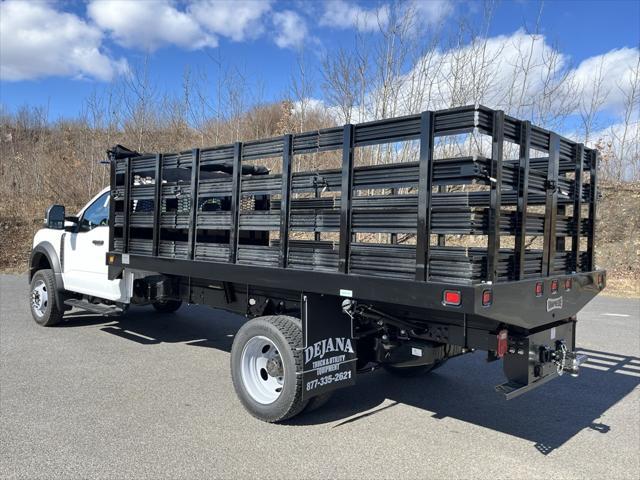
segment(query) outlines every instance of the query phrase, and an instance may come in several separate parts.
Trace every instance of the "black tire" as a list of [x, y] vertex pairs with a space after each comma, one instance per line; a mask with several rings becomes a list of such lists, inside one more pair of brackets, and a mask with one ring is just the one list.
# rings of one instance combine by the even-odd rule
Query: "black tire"
[[[266, 316], [253, 319], [242, 326], [235, 337], [231, 351], [231, 375], [236, 394], [247, 411], [254, 417], [266, 422], [279, 422], [293, 417], [303, 410], [307, 402], [302, 399], [302, 376], [295, 373], [302, 371], [303, 362], [302, 351], [302, 333], [299, 320], [289, 316]], [[243, 352], [250, 341], [257, 337], [266, 337], [276, 348], [283, 367], [283, 385], [278, 397], [270, 403], [262, 403], [249, 393], [242, 371]], [[246, 380], [249, 384], [251, 379]]]
[[61, 322], [63, 317], [63, 309], [58, 305], [57, 298], [57, 291], [54, 273], [51, 269], [44, 269], [36, 272], [32, 278], [29, 295], [30, 309], [33, 318], [35, 322], [42, 326], [53, 326]]
[[160, 301], [157, 301], [152, 304], [155, 310], [160, 313], [172, 313], [176, 311], [180, 308], [182, 304], [182, 300], [164, 300]]
[[[312, 397], [308, 402], [304, 408], [304, 413], [312, 412], [317, 410], [323, 407], [332, 397], [334, 392], [328, 392], [323, 394]], [[289, 317], [297, 324], [298, 328], [302, 329], [302, 323], [300, 319], [293, 317]]]
[[390, 364], [383, 365], [383, 368], [389, 373], [396, 376], [406, 378], [411, 377], [415, 377], [427, 374], [440, 367], [446, 362], [446, 359], [442, 359], [432, 364], [404, 367], [397, 366]]

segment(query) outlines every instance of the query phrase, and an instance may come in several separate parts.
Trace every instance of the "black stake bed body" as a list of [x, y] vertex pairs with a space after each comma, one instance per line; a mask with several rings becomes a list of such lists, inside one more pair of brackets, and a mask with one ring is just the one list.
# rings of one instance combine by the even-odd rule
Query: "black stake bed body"
[[[214, 281], [233, 282], [258, 287], [339, 295], [405, 307], [451, 312], [452, 316], [470, 315], [527, 328], [571, 317], [605, 285], [594, 264], [595, 220], [597, 197], [597, 152], [543, 129], [482, 106], [469, 106], [353, 125], [175, 153], [141, 154], [124, 158], [112, 158], [109, 266], [111, 278], [118, 276], [124, 267]], [[441, 138], [462, 135], [491, 139], [491, 151], [482, 156], [451, 156]], [[551, 279], [570, 279], [560, 311], [549, 310], [545, 302]], [[461, 305], [451, 306], [443, 303], [443, 292], [449, 288], [462, 293]], [[482, 305], [484, 290], [492, 289], [492, 305]], [[545, 294], [541, 299], [535, 296], [537, 282], [544, 282]]]

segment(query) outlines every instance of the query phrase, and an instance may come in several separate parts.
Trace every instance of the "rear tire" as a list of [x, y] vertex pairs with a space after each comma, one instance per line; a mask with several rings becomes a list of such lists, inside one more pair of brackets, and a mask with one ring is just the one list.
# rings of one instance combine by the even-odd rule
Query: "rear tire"
[[244, 324], [235, 336], [231, 352], [231, 374], [236, 394], [247, 411], [253, 416], [265, 422], [279, 422], [290, 418], [301, 412], [307, 403], [302, 397], [302, 376], [296, 373], [302, 371], [303, 362], [302, 353], [302, 333], [299, 320], [286, 316], [266, 316], [256, 318]]
[[172, 313], [176, 311], [180, 308], [182, 304], [182, 300], [160, 300], [162, 301], [157, 301], [152, 304], [155, 310], [160, 313]]
[[35, 322], [42, 326], [53, 326], [61, 322], [63, 315], [63, 311], [61, 307], [57, 305], [57, 291], [54, 273], [51, 269], [44, 269], [36, 272], [32, 278], [30, 292], [30, 308], [32, 316]]

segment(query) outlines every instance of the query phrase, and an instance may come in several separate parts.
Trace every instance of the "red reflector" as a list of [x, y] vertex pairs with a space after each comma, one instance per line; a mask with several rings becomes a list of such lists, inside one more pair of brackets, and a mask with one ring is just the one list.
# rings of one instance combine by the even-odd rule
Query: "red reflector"
[[535, 294], [538, 298], [539, 297], [543, 295], [543, 283], [541, 282], [537, 282], [535, 286]]
[[554, 294], [558, 292], [558, 280], [556, 279], [557, 280], [552, 280], [551, 285], [551, 293]]
[[496, 353], [497, 357], [501, 358], [507, 353], [508, 345], [508, 332], [505, 328], [497, 334], [497, 344]]
[[484, 290], [482, 296], [482, 305], [484, 306], [488, 306], [492, 304], [492, 291], [490, 290]]
[[445, 290], [444, 293], [443, 299], [443, 303], [446, 305], [459, 306], [461, 303], [461, 293], [458, 291], [449, 290]]
[[566, 280], [565, 278], [564, 286], [565, 290], [571, 290], [572, 286], [572, 279], [568, 278]]

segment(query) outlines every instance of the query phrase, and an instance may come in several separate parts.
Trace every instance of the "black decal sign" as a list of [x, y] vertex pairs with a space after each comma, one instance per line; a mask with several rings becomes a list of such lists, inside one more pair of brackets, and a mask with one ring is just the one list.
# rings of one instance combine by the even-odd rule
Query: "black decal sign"
[[303, 398], [308, 398], [350, 385], [355, 384], [356, 360], [355, 342], [352, 336], [352, 319], [342, 311], [342, 298], [334, 296], [314, 294], [302, 294], [303, 354]]

